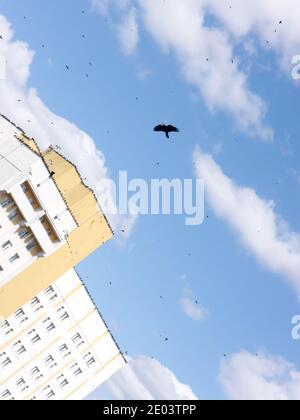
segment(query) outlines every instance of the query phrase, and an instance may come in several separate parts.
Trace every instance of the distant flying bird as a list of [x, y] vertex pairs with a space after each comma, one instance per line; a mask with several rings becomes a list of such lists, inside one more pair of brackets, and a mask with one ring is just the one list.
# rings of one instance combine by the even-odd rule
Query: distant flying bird
[[155, 132], [164, 132], [167, 138], [169, 139], [169, 133], [174, 132], [179, 132], [179, 129], [171, 125], [167, 125], [161, 124], [157, 126], [154, 129]]

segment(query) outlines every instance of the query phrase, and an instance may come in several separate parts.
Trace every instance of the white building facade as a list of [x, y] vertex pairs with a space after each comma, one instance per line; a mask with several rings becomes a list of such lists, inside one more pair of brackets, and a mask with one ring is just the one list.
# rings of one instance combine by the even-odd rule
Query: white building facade
[[23, 132], [6, 119], [0, 116], [0, 400], [56, 400], [83, 399], [125, 364], [124, 358], [83, 283], [74, 269], [75, 265], [91, 252], [111, 237], [111, 231], [91, 192], [82, 182], [73, 165], [52, 150], [47, 156], [41, 153], [33, 140], [26, 138]]
[[75, 270], [71, 270], [9, 317], [0, 323], [0, 398], [6, 400], [45, 400], [54, 399], [65, 400], [72, 399], [76, 400], [84, 398], [125, 364], [124, 360], [108, 329], [93, 303]]

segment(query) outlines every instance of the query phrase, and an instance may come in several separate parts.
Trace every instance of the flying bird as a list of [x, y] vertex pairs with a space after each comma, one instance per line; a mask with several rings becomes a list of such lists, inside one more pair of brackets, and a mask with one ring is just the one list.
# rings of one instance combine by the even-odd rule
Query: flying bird
[[169, 133], [174, 132], [179, 132], [179, 129], [171, 125], [167, 125], [161, 124], [157, 126], [154, 129], [155, 132], [164, 132], [167, 138], [169, 139]]

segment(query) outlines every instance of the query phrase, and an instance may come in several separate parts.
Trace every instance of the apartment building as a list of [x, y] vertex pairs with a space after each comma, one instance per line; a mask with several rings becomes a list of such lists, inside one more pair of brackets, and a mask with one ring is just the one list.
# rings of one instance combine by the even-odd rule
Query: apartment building
[[84, 183], [75, 166], [55, 150], [51, 148], [42, 153], [35, 141], [26, 137], [25, 133], [1, 115], [0, 120], [0, 400], [20, 400], [83, 399], [125, 364], [123, 356], [83, 283], [74, 269], [76, 265], [112, 237], [112, 231], [93, 193]]

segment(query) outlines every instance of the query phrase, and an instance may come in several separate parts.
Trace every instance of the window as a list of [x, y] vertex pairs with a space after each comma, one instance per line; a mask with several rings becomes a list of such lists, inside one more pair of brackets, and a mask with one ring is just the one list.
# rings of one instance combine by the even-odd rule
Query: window
[[8, 217], [10, 221], [12, 221], [18, 216], [18, 212], [17, 209], [14, 209], [9, 215]]
[[74, 363], [76, 364], [72, 365], [70, 369], [74, 377], [76, 377], [82, 374], [83, 373], [81, 369], [78, 364], [79, 363]]
[[31, 232], [27, 229], [24, 229], [20, 231], [19, 234], [20, 239], [23, 239], [27, 237], [30, 233]]
[[44, 291], [47, 297], [49, 294], [55, 293], [54, 292], [54, 290], [52, 286], [50, 286], [46, 289], [44, 290], [46, 291]]
[[34, 210], [40, 209], [40, 206], [37, 199], [35, 195], [35, 193], [32, 187], [28, 181], [27, 181], [21, 186], [22, 188], [24, 193], [28, 200], [31, 204]]
[[46, 396], [47, 399], [50, 399], [55, 396], [55, 394], [53, 390], [52, 389], [50, 390], [49, 391]]
[[82, 374], [82, 371], [79, 366], [78, 363], [75, 363], [75, 365], [71, 366], [70, 371], [71, 369], [71, 371], [75, 377], [78, 376]]
[[64, 375], [60, 375], [57, 379], [57, 381], [60, 387], [63, 388], [68, 385], [69, 385], [69, 383], [67, 379], [66, 379]]
[[31, 340], [33, 344], [34, 344], [41, 340], [40, 336], [37, 334], [31, 339]]
[[64, 344], [60, 346], [59, 349], [60, 354], [63, 355], [68, 351], [68, 346], [65, 344]]
[[11, 241], [7, 240], [9, 241], [7, 241], [2, 245], [2, 249], [5, 251], [12, 247], [12, 245]]
[[19, 310], [15, 312], [15, 318], [21, 323], [23, 323], [28, 320], [24, 311], [21, 307]]
[[48, 324], [46, 328], [48, 333], [49, 332], [50, 332], [55, 329], [55, 325], [53, 323], [49, 323], [51, 324]]
[[18, 319], [23, 318], [21, 317], [25, 316], [25, 313], [23, 309], [21, 308], [15, 312], [15, 317]]
[[20, 378], [16, 383], [16, 385], [20, 391], [21, 392], [23, 392], [29, 388], [24, 379], [22, 378]]
[[40, 370], [36, 365], [35, 367], [31, 369], [30, 373], [33, 379], [36, 381], [43, 377], [43, 375], [42, 375]]
[[84, 344], [84, 340], [83, 340], [81, 335], [79, 334], [81, 333], [77, 333], [72, 337], [72, 341], [74, 345], [78, 348], [83, 344]]
[[92, 366], [92, 365], [97, 362], [96, 361], [92, 355], [91, 353], [87, 353], [83, 358], [87, 366], [88, 367]]
[[49, 355], [45, 360], [46, 365], [50, 364], [50, 363], [54, 362], [54, 360], [53, 356]]
[[57, 366], [57, 362], [56, 364], [55, 361], [52, 355], [49, 355], [44, 361], [46, 365], [49, 369], [51, 369]]
[[11, 393], [8, 389], [4, 391], [1, 395], [1, 397], [5, 400], [14, 400], [14, 398], [13, 398]]
[[7, 320], [5, 320], [0, 323], [0, 328], [4, 333], [6, 335], [10, 334], [12, 331], [13, 333], [13, 329], [10, 324]]
[[34, 344], [40, 341], [41, 339], [39, 335], [37, 334], [35, 329], [33, 330], [32, 331], [28, 333], [28, 337], [29, 337], [32, 343], [33, 344]]
[[58, 350], [59, 350], [60, 354], [63, 358], [64, 359], [68, 358], [67, 357], [71, 355], [71, 353], [68, 348], [66, 344], [64, 344], [60, 346]]
[[29, 189], [28, 184], [29, 183], [25, 182], [21, 185], [21, 187], [24, 193], [28, 191]]
[[1, 207], [4, 208], [5, 208], [10, 204], [12, 203], [12, 199], [9, 197], [7, 197], [3, 199], [1, 203]]
[[9, 358], [5, 352], [0, 355], [0, 362], [2, 367], [4, 368], [11, 364], [12, 362], [10, 358]]
[[16, 254], [10, 258], [9, 260], [12, 264], [13, 263], [20, 258], [18, 254]]
[[9, 322], [6, 320], [5, 320], [1, 322], [0, 327], [2, 329], [4, 329], [10, 326]]
[[59, 347], [59, 351], [60, 353], [64, 353], [64, 352], [68, 351], [68, 348], [66, 344], [64, 344]]
[[25, 347], [21, 342], [20, 340], [18, 341], [13, 345], [13, 349], [18, 356], [19, 354], [19, 356], [26, 352], [26, 348]]
[[36, 312], [37, 312], [43, 308], [43, 304], [42, 306], [41, 303], [38, 297], [34, 297], [31, 302], [30, 304], [31, 304], [32, 309]]
[[30, 251], [34, 248], [35, 248], [37, 244], [35, 240], [32, 240], [26, 247], [27, 250]]
[[51, 387], [49, 385], [43, 389], [43, 393], [47, 399], [50, 399], [55, 396], [55, 394]]
[[50, 301], [51, 301], [58, 297], [53, 287], [51, 286], [49, 286], [44, 292], [46, 296], [47, 296]]
[[53, 322], [52, 323], [50, 318], [48, 318], [44, 320], [43, 323], [44, 324], [47, 331], [49, 333], [56, 328]]
[[65, 309], [65, 307], [61, 307], [61, 308], [57, 310], [57, 313], [61, 321], [63, 321], [69, 318], [69, 314], [68, 313]]

